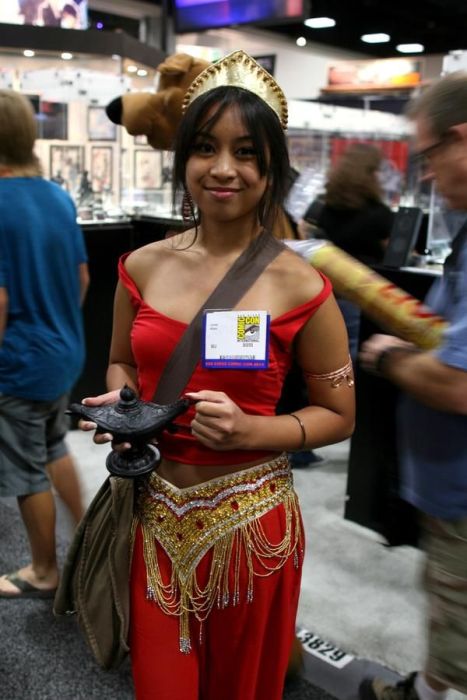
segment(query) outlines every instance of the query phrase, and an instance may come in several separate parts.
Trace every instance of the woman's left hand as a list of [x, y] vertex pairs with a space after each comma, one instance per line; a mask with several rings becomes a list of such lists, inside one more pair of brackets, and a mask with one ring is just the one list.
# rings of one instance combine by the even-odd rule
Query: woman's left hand
[[215, 450], [221, 450], [242, 449], [247, 447], [246, 441], [251, 417], [246, 414], [223, 392], [204, 390], [203, 391], [187, 393], [186, 397], [196, 402], [195, 409], [195, 416], [191, 423], [192, 434], [205, 446]]

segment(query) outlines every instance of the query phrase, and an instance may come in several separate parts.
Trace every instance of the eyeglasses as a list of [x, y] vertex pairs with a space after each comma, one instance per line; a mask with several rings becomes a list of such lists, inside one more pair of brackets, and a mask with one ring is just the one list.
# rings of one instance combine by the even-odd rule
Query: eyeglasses
[[448, 131], [437, 141], [424, 149], [416, 153], [414, 153], [412, 157], [415, 163], [421, 167], [426, 167], [430, 165], [434, 156], [436, 155], [440, 148], [447, 146], [453, 143], [455, 139], [455, 135], [450, 131]]

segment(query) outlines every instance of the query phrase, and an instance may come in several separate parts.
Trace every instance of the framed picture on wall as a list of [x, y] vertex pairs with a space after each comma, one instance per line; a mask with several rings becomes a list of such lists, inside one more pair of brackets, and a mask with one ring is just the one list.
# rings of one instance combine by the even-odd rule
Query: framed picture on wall
[[113, 158], [113, 150], [111, 146], [91, 146], [90, 169], [90, 176], [93, 192], [112, 191]]
[[173, 161], [174, 155], [172, 151], [162, 151], [162, 168], [161, 172], [162, 182], [162, 186], [165, 187], [170, 188], [172, 183]]
[[153, 190], [161, 187], [161, 153], [153, 150], [134, 150], [134, 188], [142, 190]]
[[131, 187], [131, 166], [130, 151], [127, 149], [122, 149], [120, 156], [120, 188], [121, 192], [127, 192]]
[[117, 125], [110, 121], [107, 115], [104, 107], [96, 106], [88, 106], [88, 140], [93, 141], [116, 141]]
[[50, 154], [49, 177], [57, 181], [62, 181], [63, 185], [70, 193], [75, 194], [78, 190], [80, 182], [84, 169], [84, 146], [62, 145], [50, 145]]

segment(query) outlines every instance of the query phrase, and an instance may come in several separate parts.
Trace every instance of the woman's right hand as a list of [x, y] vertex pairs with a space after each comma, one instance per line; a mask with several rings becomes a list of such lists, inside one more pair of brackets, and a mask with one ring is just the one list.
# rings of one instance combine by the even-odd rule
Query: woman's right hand
[[[101, 406], [116, 403], [120, 397], [120, 388], [94, 397], [87, 397], [82, 400], [82, 404], [89, 406]], [[113, 435], [110, 433], [100, 433], [96, 432], [93, 439], [96, 444], [105, 444], [113, 441]], [[89, 431], [98, 429], [96, 423], [81, 418], [78, 423], [78, 428], [84, 431]], [[132, 446], [128, 443], [120, 443], [117, 449], [128, 449]]]

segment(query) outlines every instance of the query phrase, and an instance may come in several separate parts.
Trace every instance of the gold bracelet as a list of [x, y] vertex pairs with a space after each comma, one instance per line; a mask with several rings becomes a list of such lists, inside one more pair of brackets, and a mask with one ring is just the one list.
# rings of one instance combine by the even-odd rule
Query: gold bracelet
[[305, 427], [302, 421], [299, 416], [294, 413], [290, 413], [289, 415], [297, 420], [298, 423], [300, 427], [302, 435], [302, 440], [300, 445], [297, 449], [297, 450], [301, 450], [305, 447], [306, 441], [306, 432]]

